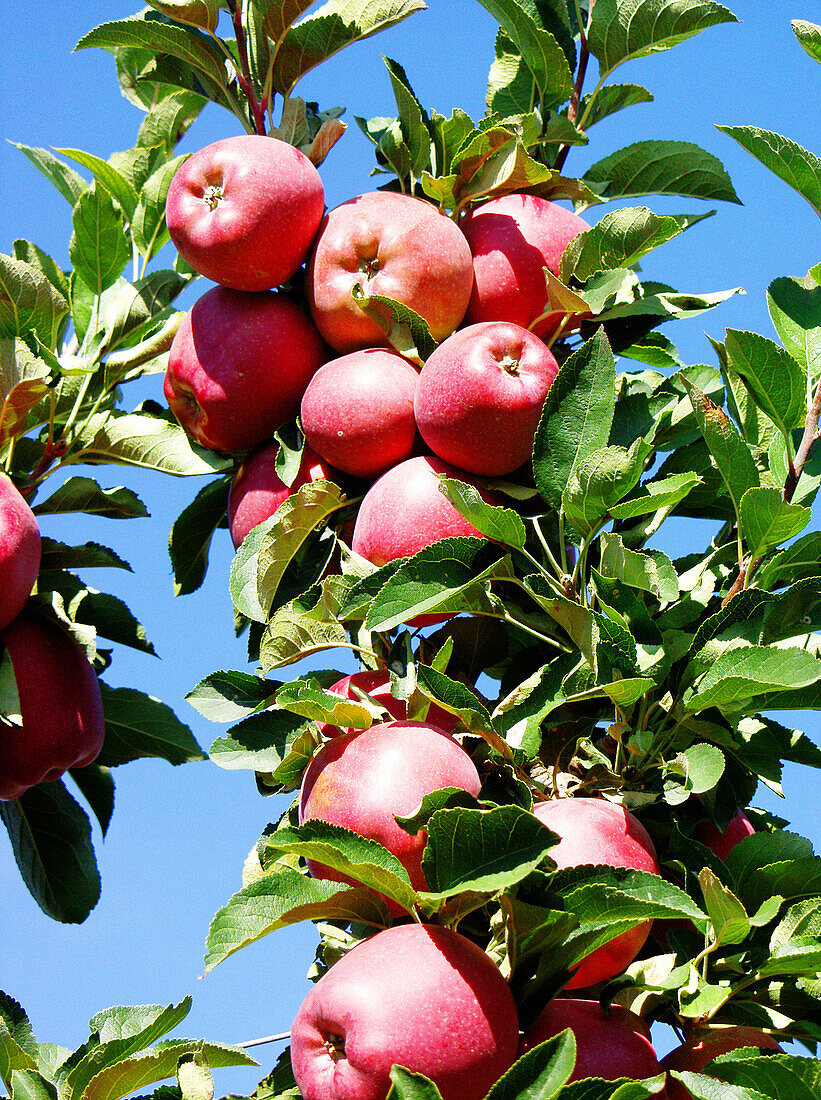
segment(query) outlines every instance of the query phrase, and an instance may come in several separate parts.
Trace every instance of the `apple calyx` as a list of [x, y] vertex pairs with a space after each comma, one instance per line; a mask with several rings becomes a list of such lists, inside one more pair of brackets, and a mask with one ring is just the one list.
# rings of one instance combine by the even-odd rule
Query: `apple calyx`
[[336, 1063], [346, 1058], [345, 1045], [344, 1037], [335, 1033], [329, 1033], [325, 1041], [324, 1045], [329, 1056], [334, 1063]]
[[203, 200], [206, 206], [212, 211], [216, 209], [220, 203], [225, 197], [225, 193], [222, 184], [213, 184], [205, 189], [203, 196]]
[[501, 368], [509, 375], [516, 376], [520, 373], [520, 361], [516, 356], [508, 352], [497, 358], [497, 362]]

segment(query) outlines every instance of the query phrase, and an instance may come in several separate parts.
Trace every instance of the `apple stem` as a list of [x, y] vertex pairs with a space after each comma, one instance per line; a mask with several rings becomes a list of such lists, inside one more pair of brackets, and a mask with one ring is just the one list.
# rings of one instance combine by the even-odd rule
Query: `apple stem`
[[290, 1032], [285, 1032], [252, 1040], [238, 1043], [237, 1046], [244, 1049], [269, 1043], [288, 1040], [290, 1037]]

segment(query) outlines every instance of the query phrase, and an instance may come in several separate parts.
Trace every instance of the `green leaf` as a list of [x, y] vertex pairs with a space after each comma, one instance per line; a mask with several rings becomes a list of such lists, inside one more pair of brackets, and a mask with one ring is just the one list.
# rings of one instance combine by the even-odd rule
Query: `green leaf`
[[515, 509], [488, 504], [482, 497], [477, 488], [465, 482], [441, 474], [439, 490], [465, 519], [490, 540], [520, 549], [524, 547], [526, 540], [526, 530], [523, 522]]
[[69, 254], [76, 273], [95, 295], [99, 295], [119, 278], [131, 257], [131, 249], [125, 230], [123, 214], [115, 205], [108, 191], [96, 183], [80, 196], [74, 209], [72, 218], [73, 232], [69, 246]]
[[384, 711], [380, 706], [346, 698], [325, 689], [310, 675], [306, 680], [298, 680], [282, 686], [276, 693], [276, 707], [316, 722], [342, 728], [366, 729], [376, 721], [381, 721]]
[[398, 1065], [393, 1065], [390, 1071], [391, 1086], [387, 1094], [386, 1100], [442, 1100], [441, 1093], [435, 1084], [422, 1074], [412, 1072]]
[[767, 168], [796, 191], [821, 215], [821, 159], [786, 137], [754, 126], [720, 126], [716, 128], [729, 135]]
[[600, 569], [604, 575], [615, 578], [634, 588], [651, 593], [663, 602], [672, 602], [679, 598], [679, 583], [675, 568], [667, 555], [658, 550], [634, 551], [626, 547], [619, 535], [607, 532], [602, 535], [601, 542], [602, 551]]
[[[303, 733], [310, 728], [302, 718], [283, 711], [267, 710], [247, 716], [230, 728], [225, 736], [216, 739], [212, 745], [209, 754], [212, 761], [226, 770], [251, 769], [257, 772], [276, 776], [283, 762], [293, 751], [299, 754], [298, 742]], [[312, 740], [307, 753], [308, 759], [313, 752], [319, 739], [318, 735]]]
[[57, 1100], [58, 1093], [53, 1083], [38, 1072], [26, 1070], [16, 1070], [12, 1072], [10, 1093], [12, 1100]]
[[791, 24], [796, 37], [801, 45], [814, 60], [821, 62], [821, 26], [804, 20], [793, 19]]
[[723, 22], [738, 22], [737, 18], [725, 7], [710, 0], [638, 0], [627, 6], [617, 0], [599, 0], [593, 10], [588, 37], [588, 45], [591, 52], [598, 60], [602, 79], [623, 62], [666, 50], [709, 27]]
[[681, 233], [682, 228], [674, 217], [656, 215], [644, 207], [619, 209], [606, 214], [591, 228], [577, 235], [567, 246], [561, 260], [559, 276], [566, 284], [572, 277], [583, 283], [597, 272], [630, 267], [655, 248]]
[[686, 497], [692, 489], [702, 483], [698, 474], [681, 473], [657, 480], [653, 480], [643, 483], [634, 495], [610, 507], [610, 514], [616, 519], [625, 520], [653, 514], [662, 510], [668, 510]]
[[779, 428], [787, 437], [794, 428], [802, 427], [806, 417], [806, 373], [788, 352], [772, 341], [755, 333], [729, 329], [726, 333], [725, 346], [729, 370], [741, 377], [753, 400]]
[[322, 7], [289, 28], [279, 47], [274, 60], [273, 77], [273, 90], [289, 98], [295, 85], [302, 76], [346, 46], [397, 24], [415, 12], [425, 7], [423, 0], [328, 0]]
[[184, 697], [198, 713], [210, 721], [222, 723], [231, 722], [246, 717], [271, 700], [276, 685], [252, 674], [238, 671], [215, 671], [201, 681]]
[[169, 539], [169, 553], [174, 573], [174, 595], [188, 594], [199, 588], [205, 577], [211, 540], [216, 529], [225, 516], [230, 485], [230, 478], [226, 477], [209, 482], [199, 491], [194, 500], [180, 514], [174, 522]]
[[431, 168], [431, 138], [428, 126], [426, 113], [413, 92], [404, 69], [399, 63], [383, 56], [390, 79], [397, 105], [399, 120], [403, 136], [411, 157], [411, 172], [414, 178], [418, 178], [422, 171]]
[[631, 106], [641, 103], [653, 102], [654, 96], [642, 86], [633, 84], [612, 84], [602, 86], [594, 92], [583, 96], [579, 108], [579, 117], [584, 120], [584, 125], [587, 130], [596, 123], [614, 113]]
[[706, 910], [713, 926], [715, 941], [718, 945], [736, 945], [742, 943], [750, 933], [751, 927], [746, 911], [739, 900], [713, 873], [710, 869], [704, 867], [697, 877], [704, 897]]
[[12, 1073], [16, 1071], [37, 1070], [36, 1056], [37, 1048], [28, 1020], [20, 1005], [5, 993], [0, 992], [0, 1077], [9, 1089]]
[[351, 293], [356, 303], [362, 311], [382, 329], [393, 348], [406, 358], [421, 366], [435, 348], [436, 343], [424, 318], [407, 305], [385, 296], [376, 294], [367, 295], [363, 292], [361, 284], [357, 283]]
[[34, 899], [46, 915], [63, 923], [82, 923], [97, 903], [100, 892], [100, 879], [91, 839], [91, 830], [88, 818], [60, 780], [32, 787], [16, 800], [0, 803], [0, 815], [8, 831], [14, 855], [22, 878]]
[[541, 863], [558, 841], [554, 834], [530, 811], [516, 806], [500, 806], [487, 810], [460, 807], [438, 810], [427, 823], [427, 839], [422, 858], [422, 869], [430, 891], [422, 895], [428, 900], [439, 901], [465, 891], [494, 894], [509, 888], [524, 878]]
[[697, 794], [702, 794], [712, 790], [724, 772], [725, 768], [725, 756], [717, 746], [707, 743], [696, 743], [681, 753], [687, 784], [687, 789]]
[[536, 485], [545, 501], [557, 510], [561, 507], [563, 493], [577, 465], [585, 455], [607, 445], [615, 409], [615, 361], [604, 332], [602, 328], [566, 360], [548, 391], [534, 441], [533, 466]]
[[753, 559], [757, 559], [800, 533], [810, 521], [812, 513], [809, 508], [784, 502], [782, 491], [774, 488], [755, 487], [747, 490], [741, 498], [739, 510], [739, 519], [741, 530]]
[[388, 913], [371, 891], [351, 888], [337, 882], [310, 878], [289, 868], [267, 874], [237, 892], [215, 915], [210, 926], [206, 943], [205, 968], [207, 972], [239, 949], [282, 927], [305, 920], [350, 920], [365, 916], [378, 926], [380, 909], [386, 924]]
[[26, 335], [32, 331], [41, 337], [48, 347], [53, 347], [61, 320], [69, 310], [67, 301], [43, 274], [31, 264], [0, 254], [0, 338], [12, 338]]
[[493, 1085], [485, 1100], [548, 1100], [552, 1097], [563, 1095], [562, 1087], [570, 1079], [576, 1059], [576, 1044], [573, 1032], [568, 1028], [533, 1048], [524, 1055]]
[[151, 6], [163, 14], [185, 24], [212, 32], [216, 29], [218, 21], [220, 5], [219, 0], [149, 0]]
[[56, 151], [76, 161], [93, 172], [95, 178], [102, 186], [119, 204], [127, 219], [131, 222], [138, 200], [137, 192], [130, 181], [126, 178], [111, 164], [92, 154], [79, 149], [65, 148], [57, 148]]
[[82, 193], [87, 189], [88, 185], [85, 179], [71, 167], [55, 157], [51, 151], [43, 148], [30, 147], [21, 143], [12, 142], [56, 188], [59, 192], [73, 208]]
[[51, 368], [43, 359], [34, 356], [26, 343], [18, 339], [0, 338], [0, 446], [10, 439], [25, 433], [29, 427], [29, 415], [50, 391]]
[[768, 287], [767, 297], [769, 313], [774, 326], [786, 350], [800, 366], [807, 377], [814, 378], [821, 376], [821, 288], [809, 276], [803, 279], [785, 277], [776, 279]]
[[480, 0], [481, 5], [495, 18], [519, 52], [532, 75], [538, 89], [541, 108], [543, 112], [566, 101], [573, 92], [573, 77], [564, 51], [554, 35], [537, 22], [531, 14], [535, 7], [517, 0]]
[[114, 810], [115, 794], [115, 783], [109, 769], [95, 763], [82, 768], [70, 769], [69, 773], [97, 819], [104, 837], [106, 836]]
[[189, 728], [180, 721], [166, 704], [135, 689], [124, 687], [113, 688], [100, 680], [105, 719], [106, 733], [104, 747], [98, 759], [99, 764], [114, 767], [142, 757], [159, 757], [174, 765], [205, 759], [204, 755]]
[[765, 646], [746, 646], [725, 651], [716, 659], [699, 682], [693, 694], [684, 704], [688, 711], [701, 711], [713, 706], [735, 711], [748, 707], [755, 698], [768, 692], [809, 686], [821, 679], [821, 662], [808, 651], [795, 648], [772, 649]]
[[151, 259], [169, 239], [165, 221], [165, 206], [167, 194], [172, 178], [186, 156], [180, 156], [167, 161], [151, 174], [142, 187], [134, 213], [131, 226], [133, 238], [138, 250], [145, 261]]
[[179, 1062], [184, 1058], [201, 1052], [207, 1059], [210, 1066], [214, 1068], [229, 1066], [257, 1066], [257, 1062], [238, 1047], [199, 1040], [175, 1039], [163, 1042], [103, 1069], [91, 1081], [77, 1100], [118, 1100], [149, 1085], [175, 1075]]
[[142, 518], [149, 515], [145, 505], [131, 489], [121, 486], [109, 489], [105, 489], [92, 479], [78, 476], [72, 476], [53, 492], [51, 496], [33, 506], [33, 510], [37, 516], [79, 512], [114, 519]]
[[110, 413], [92, 415], [76, 434], [85, 461], [139, 466], [178, 476], [204, 475], [231, 468], [231, 459], [195, 446], [180, 426], [163, 418], [142, 413]]
[[588, 538], [599, 529], [612, 507], [633, 489], [644, 472], [645, 461], [653, 451], [652, 445], [638, 438], [629, 449], [619, 446], [603, 447], [582, 456], [576, 465], [562, 497], [562, 508], [567, 519], [575, 531]]
[[699, 146], [688, 142], [648, 140], [634, 143], [598, 161], [585, 171], [583, 179], [601, 199], [608, 200], [619, 198], [659, 194], [671, 194], [713, 201], [741, 202], [724, 167], [718, 159]]

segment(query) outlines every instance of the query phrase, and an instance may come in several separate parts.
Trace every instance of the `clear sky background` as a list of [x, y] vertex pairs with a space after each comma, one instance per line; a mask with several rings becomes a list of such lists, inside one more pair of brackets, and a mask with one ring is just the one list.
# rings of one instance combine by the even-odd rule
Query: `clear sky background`
[[[305, 977], [317, 940], [311, 924], [275, 933], [229, 959], [200, 981], [206, 932], [212, 915], [239, 886], [243, 860], [265, 826], [284, 811], [288, 796], [262, 799], [249, 772], [225, 772], [207, 762], [174, 769], [160, 761], [139, 761], [116, 770], [117, 805], [107, 838], [94, 837], [103, 880], [102, 900], [82, 926], [61, 926], [43, 916], [21, 883], [4, 830], [0, 836], [0, 986], [26, 1007], [39, 1040], [74, 1047], [85, 1039], [90, 1015], [113, 1004], [170, 1003], [192, 993], [195, 1006], [176, 1034], [237, 1043], [287, 1029], [308, 987]], [[565, 169], [571, 175], [632, 141], [652, 138], [694, 141], [717, 156], [729, 172], [744, 206], [720, 205], [717, 214], [658, 250], [644, 263], [644, 275], [693, 293], [742, 286], [747, 290], [703, 318], [665, 326], [686, 363], [716, 363], [705, 332], [722, 339], [725, 327], [748, 328], [772, 336], [765, 300], [766, 285], [780, 275], [802, 275], [821, 258], [818, 218], [804, 201], [713, 127], [717, 124], [752, 124], [776, 131], [821, 154], [818, 123], [819, 67], [798, 46], [789, 24], [792, 17], [821, 22], [819, 6], [806, 0], [737, 0], [729, 5], [743, 23], [713, 28], [667, 53], [621, 67], [614, 80], [644, 84], [656, 99], [596, 125], [589, 147], [572, 150]], [[4, 5], [0, 151], [0, 251], [8, 253], [15, 238], [28, 238], [68, 268], [70, 208], [8, 140], [43, 147], [78, 147], [103, 157], [133, 145], [142, 114], [120, 96], [112, 58], [98, 49], [71, 53], [75, 42], [95, 24], [136, 13], [139, 0], [19, 0]], [[152, 518], [118, 523], [88, 518], [43, 522], [43, 533], [69, 541], [103, 540], [131, 562], [135, 573], [87, 574], [88, 582], [120, 595], [144, 624], [161, 660], [118, 649], [106, 678], [113, 686], [130, 685], [164, 699], [189, 724], [205, 749], [225, 728], [205, 722], [183, 699], [198, 679], [219, 668], [248, 669], [243, 642], [235, 640], [227, 581], [232, 552], [227, 531], [216, 532], [207, 581], [198, 594], [174, 599], [167, 546], [170, 525], [203, 482], [99, 466], [92, 472], [106, 487], [125, 483], [142, 495]], [[476, 0], [429, 0], [429, 8], [398, 27], [352, 47], [304, 79], [296, 92], [326, 108], [345, 105], [349, 130], [320, 169], [329, 207], [374, 187], [371, 149], [352, 117], [393, 116], [396, 110], [382, 53], [402, 63], [422, 104], [447, 115], [457, 106], [481, 118], [496, 25]], [[816, 775], [785, 769], [786, 804], [765, 793], [758, 802], [780, 813], [820, 847]], [[240, 131], [235, 118], [210, 105], [179, 147], [185, 152]], [[274, 1062], [279, 1046], [257, 1048], [262, 1069], [218, 1071], [218, 1091], [248, 1092]], [[710, 207], [697, 200], [649, 198], [646, 203], [657, 213], [694, 213]], [[703, 544], [707, 531], [690, 522], [675, 528], [675, 555]], [[821, 739], [818, 714], [781, 716]], [[139, 394], [162, 400], [159, 378]], [[344, 655], [337, 664], [327, 657], [321, 667], [351, 668]], [[185, 304], [208, 288], [203, 279]]]

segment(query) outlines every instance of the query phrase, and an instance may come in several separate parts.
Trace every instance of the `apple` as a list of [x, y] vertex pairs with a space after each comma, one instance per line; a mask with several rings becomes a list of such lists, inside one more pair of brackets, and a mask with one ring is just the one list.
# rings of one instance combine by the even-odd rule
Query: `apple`
[[365, 294], [391, 297], [412, 309], [426, 320], [435, 341], [439, 342], [456, 329], [465, 314], [473, 283], [473, 269], [469, 246], [456, 223], [427, 201], [389, 191], [367, 192], [340, 205], [325, 215], [308, 262], [306, 286], [310, 308], [319, 329], [328, 344], [342, 354], [366, 347], [390, 346], [384, 331], [359, 308], [351, 294], [358, 283]]
[[384, 474], [369, 488], [359, 507], [351, 546], [352, 550], [378, 567], [401, 557], [407, 557], [443, 538], [458, 536], [483, 537], [477, 529], [463, 517], [439, 490], [440, 474], [475, 485], [486, 503], [497, 504], [499, 499], [477, 484], [475, 478], [434, 456], [416, 456], [394, 466]]
[[415, 367], [398, 353], [382, 348], [366, 348], [326, 362], [312, 377], [302, 398], [300, 410], [300, 421], [307, 441], [314, 450], [338, 469], [361, 479], [372, 479], [411, 456], [416, 439], [416, 423], [414, 417], [414, 400], [419, 374]]
[[172, 342], [163, 387], [170, 408], [186, 432], [203, 447], [219, 452], [238, 453], [270, 439], [275, 430], [298, 414], [301, 397], [312, 376], [326, 359], [326, 348], [311, 321], [292, 300], [280, 292], [268, 291], [253, 294], [216, 286], [201, 296], [185, 317]]
[[241, 135], [218, 140], [188, 157], [175, 173], [168, 190], [166, 202], [166, 224], [172, 240], [181, 255], [195, 271], [224, 286], [243, 291], [262, 291], [277, 287], [291, 278], [305, 260], [324, 213], [324, 190], [318, 171], [305, 155], [289, 143], [268, 136]]
[[81, 647], [62, 626], [40, 614], [24, 610], [0, 635], [0, 642], [5, 646], [15, 676], [20, 709], [18, 715], [0, 719], [0, 800], [14, 800], [35, 785], [59, 778], [67, 769], [85, 767], [97, 758], [104, 741], [104, 720], [99, 684], [93, 668]]
[[8, 476], [0, 471], [0, 630], [9, 625], [21, 612], [30, 595], [38, 575], [41, 556], [41, 541], [38, 523], [29, 505]]
[[[362, 691], [385, 709], [393, 719], [404, 722], [407, 718], [407, 709], [404, 701], [395, 697], [391, 692], [391, 680], [389, 672], [385, 670], [363, 670], [344, 677], [330, 686], [329, 691], [343, 698], [356, 701], [360, 698], [356, 691]], [[450, 734], [458, 723], [457, 717], [435, 704], [431, 704], [424, 721]], [[326, 722], [319, 726], [320, 734], [326, 738], [337, 737], [343, 734], [355, 732], [354, 728], [336, 727]]]
[[514, 1063], [518, 1039], [517, 1014], [510, 990], [495, 964], [477, 945], [456, 931], [433, 925], [408, 924], [387, 929], [363, 941], [335, 963], [307, 994], [291, 1027], [291, 1060], [296, 1081], [304, 1100], [384, 1100], [390, 1088], [389, 1071], [394, 1064], [425, 1075], [436, 1084], [444, 1100], [482, 1100], [495, 1081]]
[[[744, 1047], [756, 1047], [762, 1050], [774, 1050], [783, 1053], [783, 1049], [773, 1036], [757, 1028], [749, 1026], [733, 1025], [713, 1029], [705, 1033], [697, 1034], [667, 1054], [660, 1062], [666, 1071], [688, 1071], [696, 1073], [704, 1073], [707, 1064], [721, 1055]], [[682, 1082], [669, 1077], [667, 1088], [670, 1100], [691, 1100], [692, 1095]]]
[[422, 438], [436, 455], [460, 469], [484, 476], [501, 476], [510, 473], [529, 460], [538, 423], [547, 393], [559, 369], [553, 353], [540, 339], [517, 324], [497, 321], [470, 325], [452, 334], [431, 354], [421, 370], [414, 403], [416, 421]]
[[298, 472], [290, 487], [281, 480], [275, 468], [279, 445], [275, 442], [260, 445], [245, 458], [234, 475], [229, 493], [227, 513], [230, 534], [235, 548], [239, 547], [251, 529], [271, 517], [285, 500], [303, 485], [321, 479], [333, 480], [334, 470], [308, 446], [304, 447]]
[[[426, 838], [423, 829], [411, 836], [395, 822], [395, 816], [407, 816], [417, 809], [425, 795], [445, 787], [459, 787], [478, 797], [481, 783], [473, 760], [451, 735], [426, 722], [390, 721], [328, 740], [312, 759], [304, 773], [299, 800], [299, 824], [314, 819], [341, 826], [376, 841], [393, 853], [406, 869], [415, 890], [428, 889], [420, 866]], [[309, 860], [309, 869], [315, 877], [349, 882], [343, 875]], [[405, 912], [392, 902], [388, 907], [395, 915]]]
[[[534, 804], [533, 813], [560, 838], [560, 842], [549, 852], [559, 869], [590, 864], [600, 864], [660, 874], [655, 847], [648, 833], [636, 817], [619, 804], [592, 797], [557, 798]], [[624, 932], [595, 950], [580, 962], [566, 988], [571, 989], [586, 987], [619, 974], [635, 959], [649, 934], [652, 922], [647, 921]]]
[[663, 1071], [651, 1042], [649, 1030], [640, 1017], [622, 1006], [612, 1004], [605, 1014], [599, 1001], [573, 998], [558, 998], [551, 1001], [521, 1039], [520, 1054], [568, 1028], [573, 1032], [576, 1042], [576, 1063], [570, 1081], [592, 1077], [613, 1080], [621, 1077], [640, 1079], [656, 1076]]
[[[487, 201], [473, 208], [461, 220], [460, 227], [468, 241], [473, 258], [474, 286], [465, 320], [468, 324], [482, 321], [508, 320], [527, 328], [550, 309], [544, 268], [557, 276], [562, 253], [573, 238], [590, 227], [581, 217], [548, 200], [530, 194], [507, 194]], [[539, 336], [555, 331], [556, 316], [533, 328]]]
[[743, 811], [739, 810], [723, 832], [711, 821], [705, 819], [699, 822], [693, 830], [693, 836], [712, 851], [719, 859], [725, 860], [733, 848], [746, 837], [754, 834], [756, 830]]

